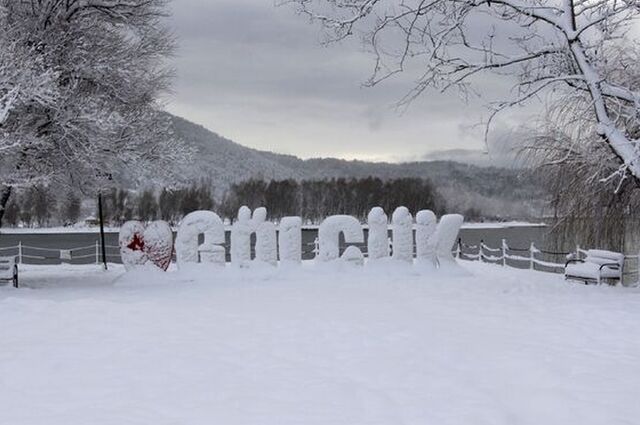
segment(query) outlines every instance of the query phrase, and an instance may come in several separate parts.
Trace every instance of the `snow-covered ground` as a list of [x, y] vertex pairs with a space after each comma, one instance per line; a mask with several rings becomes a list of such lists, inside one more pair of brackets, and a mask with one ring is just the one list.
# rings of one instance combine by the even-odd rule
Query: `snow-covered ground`
[[126, 275], [119, 265], [105, 273], [94, 266], [23, 267], [23, 290], [0, 287], [0, 423], [9, 425], [38, 424], [146, 425], [193, 424], [324, 424], [417, 424], [534, 424], [637, 424], [640, 419], [640, 289], [565, 283], [560, 276], [466, 262], [467, 277], [419, 273], [416, 268], [387, 266], [341, 271], [308, 264], [299, 269], [236, 270], [229, 267], [217, 272], [134, 272]]

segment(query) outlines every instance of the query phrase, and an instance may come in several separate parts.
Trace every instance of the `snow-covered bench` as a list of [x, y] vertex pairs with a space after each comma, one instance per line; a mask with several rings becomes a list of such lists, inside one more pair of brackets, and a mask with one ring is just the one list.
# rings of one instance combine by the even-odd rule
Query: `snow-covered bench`
[[622, 279], [624, 263], [624, 255], [621, 253], [603, 250], [587, 250], [585, 259], [569, 259], [565, 266], [565, 279], [582, 280], [586, 284], [593, 282], [599, 284], [606, 280], [621, 281]]
[[13, 286], [17, 288], [18, 286], [18, 267], [15, 260], [15, 257], [0, 257], [0, 281], [8, 281], [12, 282]]

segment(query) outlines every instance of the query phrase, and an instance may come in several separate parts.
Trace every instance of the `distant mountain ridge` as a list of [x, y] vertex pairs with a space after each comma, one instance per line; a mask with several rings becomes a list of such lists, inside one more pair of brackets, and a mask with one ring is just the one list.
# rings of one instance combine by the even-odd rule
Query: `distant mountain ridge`
[[460, 209], [479, 208], [486, 214], [524, 217], [540, 215], [543, 203], [544, 193], [532, 172], [525, 170], [478, 166], [450, 161], [421, 161], [402, 163], [377, 163], [362, 161], [350, 161], [332, 158], [319, 158], [304, 160], [294, 156], [262, 151], [246, 147], [225, 138], [201, 126], [179, 117], [172, 116], [175, 133], [197, 151], [195, 162], [183, 173], [192, 178], [210, 178], [219, 194], [232, 184], [252, 178], [271, 179], [319, 179], [343, 177], [365, 177], [372, 176], [384, 179], [407, 177], [425, 178], [431, 180], [448, 200], [452, 208]]

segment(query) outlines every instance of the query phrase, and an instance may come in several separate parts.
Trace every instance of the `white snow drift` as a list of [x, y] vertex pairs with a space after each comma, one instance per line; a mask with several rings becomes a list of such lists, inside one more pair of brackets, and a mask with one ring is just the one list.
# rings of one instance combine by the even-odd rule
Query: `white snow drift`
[[279, 270], [274, 268], [192, 267], [166, 274], [150, 268], [126, 273], [118, 266], [105, 273], [94, 266], [25, 266], [22, 272], [24, 289], [0, 288], [0, 423], [10, 425], [166, 425], [170, 424], [279, 425], [283, 424], [330, 425], [541, 425], [632, 425], [640, 418], [640, 374], [638, 326], [640, 322], [640, 289], [565, 283], [559, 275], [509, 269], [475, 263], [464, 263], [468, 277], [453, 277], [441, 270], [424, 274], [402, 262], [378, 261], [354, 269], [341, 262], [311, 263]]

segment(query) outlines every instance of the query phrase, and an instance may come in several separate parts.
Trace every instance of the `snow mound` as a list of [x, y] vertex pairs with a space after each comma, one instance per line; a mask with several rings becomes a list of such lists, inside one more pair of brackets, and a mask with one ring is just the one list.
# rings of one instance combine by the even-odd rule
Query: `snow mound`
[[340, 259], [347, 264], [355, 266], [364, 266], [364, 256], [360, 249], [354, 246], [350, 246], [345, 249]]

